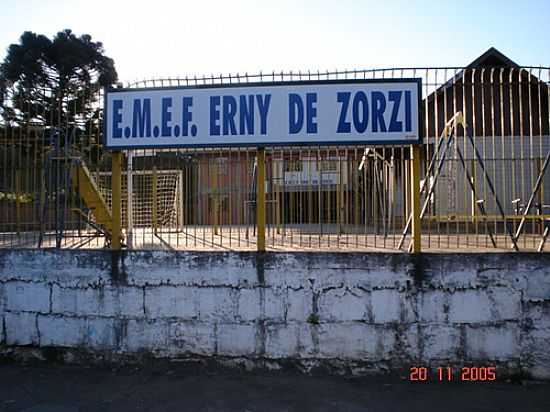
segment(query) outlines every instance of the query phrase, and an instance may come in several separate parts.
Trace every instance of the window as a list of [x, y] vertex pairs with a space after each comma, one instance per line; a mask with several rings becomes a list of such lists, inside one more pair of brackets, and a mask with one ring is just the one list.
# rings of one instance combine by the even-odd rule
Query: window
[[302, 170], [302, 162], [299, 160], [285, 160], [285, 172], [301, 172]]
[[228, 158], [226, 157], [220, 157], [211, 159], [210, 160], [211, 173], [215, 174], [216, 173], [223, 176], [227, 176], [229, 167], [228, 164]]

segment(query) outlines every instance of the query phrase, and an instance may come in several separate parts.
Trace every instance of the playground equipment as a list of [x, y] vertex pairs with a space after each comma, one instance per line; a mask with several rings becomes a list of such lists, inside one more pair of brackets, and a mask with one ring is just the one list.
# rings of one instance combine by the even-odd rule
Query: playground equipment
[[60, 247], [64, 235], [66, 211], [70, 204], [71, 195], [73, 190], [79, 195], [82, 202], [77, 202], [79, 207], [70, 207], [71, 212], [75, 213], [100, 234], [105, 237], [105, 246], [109, 246], [112, 235], [112, 216], [111, 211], [98, 187], [79, 153], [72, 149], [75, 135], [75, 128], [69, 135], [60, 129], [55, 129], [51, 135], [51, 145], [45, 154], [44, 161], [44, 183], [41, 198], [42, 209], [40, 215], [40, 231], [38, 241], [38, 247], [42, 247], [46, 231], [45, 224], [49, 210], [53, 205], [56, 247]]
[[[522, 233], [530, 210], [534, 205], [535, 198], [541, 189], [544, 176], [550, 162], [550, 150], [546, 156], [545, 160], [532, 191], [527, 204], [523, 209], [522, 217], [519, 225], [514, 235], [513, 241], [517, 241]], [[544, 250], [544, 246], [550, 232], [550, 219], [543, 218], [544, 226], [544, 230], [537, 251], [540, 252]], [[539, 215], [543, 215], [543, 209], [549, 208], [549, 205], [538, 204], [537, 206]]]
[[[40, 230], [38, 238], [38, 247], [43, 247], [45, 237], [51, 233], [52, 222], [55, 235], [55, 245], [60, 248], [63, 237], [73, 236], [67, 232], [67, 216], [73, 214], [82, 222], [96, 231], [91, 236], [105, 238], [105, 247], [110, 246], [114, 230], [114, 219], [111, 206], [113, 202], [113, 173], [109, 171], [90, 171], [81, 153], [74, 149], [74, 131], [67, 138], [63, 130], [57, 129], [51, 135], [50, 144], [44, 154], [43, 169], [44, 177], [40, 197]], [[181, 231], [183, 223], [183, 178], [181, 170], [168, 170], [153, 168], [149, 170], [133, 170], [131, 166], [132, 160], [129, 156], [127, 170], [121, 174], [121, 221], [128, 234], [132, 234], [133, 228], [151, 228], [157, 237], [159, 227], [171, 227]], [[76, 224], [80, 235], [81, 224]]]
[[[481, 170], [490, 192], [493, 197], [506, 231], [511, 241], [511, 246], [515, 251], [519, 250], [517, 241], [521, 233], [535, 197], [540, 188], [544, 174], [550, 160], [550, 151], [547, 155], [546, 159], [538, 177], [516, 233], [512, 233], [510, 227], [506, 224], [507, 218], [498, 196], [495, 191], [492, 181], [489, 176], [481, 156], [473, 140], [470, 129], [464, 120], [462, 112], [457, 112], [446, 124], [438, 141], [436, 149], [428, 166], [427, 175], [431, 179], [425, 179], [420, 189], [421, 195], [425, 194], [425, 198], [420, 215], [421, 220], [425, 215], [430, 201], [434, 193], [435, 187], [447, 155], [453, 144], [457, 131], [458, 126], [462, 126], [473, 151], [477, 163]], [[454, 149], [466, 176], [466, 180], [471, 190], [475, 205], [484, 219], [487, 232], [491, 240], [493, 247], [498, 248], [492, 231], [487, 223], [487, 215], [484, 204], [484, 200], [479, 198], [477, 193], [473, 178], [468, 169], [460, 148], [456, 145]], [[405, 240], [413, 217], [409, 216], [398, 245], [400, 250]], [[538, 249], [542, 250], [549, 231], [547, 226]], [[425, 183], [429, 181], [429, 186]]]
[[[476, 160], [481, 168], [483, 175], [494, 198], [503, 222], [506, 222], [505, 214], [499, 199], [495, 192], [491, 179], [487, 173], [482, 159], [465, 122], [462, 112], [457, 112], [446, 124], [440, 137], [437, 143], [437, 147], [429, 164], [427, 173], [428, 178], [424, 180], [420, 188], [420, 195], [425, 194], [425, 199], [420, 212], [420, 220], [424, 217], [427, 211], [446, 158], [455, 138], [457, 131], [459, 125], [463, 127], [474, 152]], [[475, 200], [475, 204], [482, 216], [486, 217], [487, 215], [485, 211], [484, 200], [478, 198], [473, 180], [460, 149], [457, 145], [454, 149], [458, 157]], [[412, 214], [408, 219], [397, 247], [401, 249], [405, 240], [412, 221]], [[513, 244], [514, 250], [519, 250], [516, 240], [509, 227], [505, 225], [506, 230]], [[490, 227], [486, 223], [486, 228], [494, 248], [498, 247]], [[411, 246], [408, 247], [410, 252]]]
[[[395, 213], [395, 176], [394, 155], [387, 159], [374, 149], [366, 147], [357, 171], [362, 172], [369, 167], [372, 178], [372, 191], [369, 193], [362, 193], [363, 209], [363, 214], [365, 214], [366, 204], [372, 198], [372, 212], [374, 216], [375, 233], [379, 234], [379, 223], [381, 220], [382, 226], [382, 232], [385, 237], [388, 236], [388, 232]], [[367, 174], [358, 174], [363, 178]]]
[[94, 221], [89, 220], [88, 216], [82, 209], [73, 209], [73, 211], [80, 214], [86, 218], [88, 223], [104, 233], [109, 240], [112, 233], [112, 216], [111, 211], [96, 184], [87, 167], [81, 159], [77, 159], [71, 170], [72, 184], [75, 191], [79, 193], [89, 211], [93, 213]]

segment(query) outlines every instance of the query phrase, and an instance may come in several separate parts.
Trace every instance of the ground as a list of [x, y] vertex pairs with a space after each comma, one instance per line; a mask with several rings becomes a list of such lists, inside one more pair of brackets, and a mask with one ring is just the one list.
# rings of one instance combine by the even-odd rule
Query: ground
[[0, 411], [52, 412], [91, 411], [212, 411], [268, 412], [273, 411], [385, 411], [446, 411], [535, 411], [548, 412], [550, 408], [550, 382], [545, 383], [530, 381], [479, 383], [412, 383], [396, 377], [347, 378], [343, 377], [309, 376], [287, 373], [246, 373], [233, 370], [200, 370], [174, 365], [110, 368], [42, 364], [27, 366], [18, 364], [0, 365]]
[[[319, 232], [317, 225], [303, 226], [277, 231], [273, 226], [266, 228], [266, 246], [268, 251], [279, 252], [305, 251], [346, 252], [402, 252], [407, 250], [411, 239], [410, 235], [407, 236], [401, 249], [397, 248], [401, 239], [401, 229], [393, 228], [387, 236], [361, 233], [359, 227], [354, 230], [348, 228], [349, 234], [338, 234], [337, 225], [325, 225], [324, 233]], [[211, 226], [187, 226], [183, 232], [168, 228], [160, 228], [156, 235], [151, 229], [135, 228], [132, 238], [131, 248], [137, 250], [227, 251], [255, 251], [257, 247], [255, 229], [251, 226], [221, 226], [218, 232], [214, 231]], [[488, 235], [472, 231], [468, 233], [462, 232], [458, 233], [455, 226], [442, 224], [438, 226], [431, 224], [431, 235], [427, 225], [422, 237], [422, 250], [430, 252], [440, 252], [449, 253], [460, 252], [479, 253], [512, 251], [510, 237], [505, 234], [494, 235], [495, 247]], [[106, 247], [105, 239], [91, 232], [65, 230], [60, 247], [66, 249], [94, 249]], [[12, 232], [0, 232], [0, 248], [39, 248], [39, 231], [25, 231], [20, 233]], [[541, 245], [541, 234], [522, 234], [518, 241], [519, 251], [530, 252], [537, 251]], [[56, 247], [55, 232], [49, 232], [44, 235], [41, 247], [46, 248]], [[550, 245], [546, 242], [541, 250], [548, 251]], [[124, 239], [124, 245], [128, 245], [128, 239]]]

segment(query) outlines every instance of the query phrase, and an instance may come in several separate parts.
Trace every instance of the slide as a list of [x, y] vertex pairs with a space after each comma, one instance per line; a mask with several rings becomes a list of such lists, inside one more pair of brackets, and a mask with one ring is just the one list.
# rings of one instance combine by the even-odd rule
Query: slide
[[[101, 193], [89, 171], [85, 164], [83, 162], [79, 162], [73, 166], [71, 171], [72, 175], [72, 183], [73, 187], [80, 195], [87, 207], [92, 213], [95, 219], [95, 223], [102, 226], [106, 230], [106, 234], [110, 239], [112, 231], [112, 216], [111, 211]], [[75, 210], [80, 213], [83, 214], [82, 211]]]

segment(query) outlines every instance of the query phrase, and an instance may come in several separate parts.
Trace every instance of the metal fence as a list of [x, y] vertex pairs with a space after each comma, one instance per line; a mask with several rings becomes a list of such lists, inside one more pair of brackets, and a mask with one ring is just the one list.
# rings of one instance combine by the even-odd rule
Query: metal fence
[[[423, 144], [422, 149], [422, 250], [543, 251], [550, 221], [550, 173], [547, 166], [550, 149], [549, 68], [488, 67], [484, 68], [423, 68], [217, 76], [151, 80], [133, 83], [127, 87], [157, 87], [281, 81], [422, 77]], [[28, 247], [95, 248], [109, 246], [112, 228], [111, 203], [112, 175], [112, 155], [102, 147], [102, 90], [88, 91], [66, 96], [53, 108], [12, 90], [6, 97], [0, 125], [0, 247]], [[268, 250], [407, 250], [409, 239], [407, 221], [411, 213], [411, 157], [409, 147], [383, 146], [309, 147], [266, 148], [266, 243]], [[125, 246], [134, 249], [202, 249], [255, 250], [257, 246], [256, 209], [256, 148], [178, 149], [124, 151], [122, 168], [122, 222]], [[469, 132], [451, 121], [460, 112]], [[43, 89], [40, 93], [46, 96], [52, 92]]]

